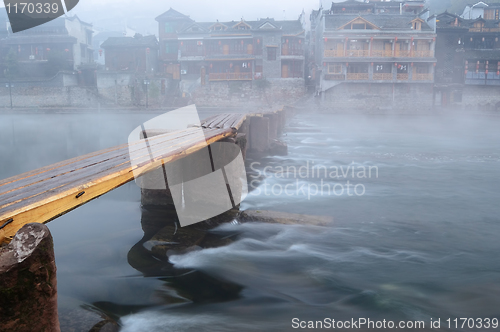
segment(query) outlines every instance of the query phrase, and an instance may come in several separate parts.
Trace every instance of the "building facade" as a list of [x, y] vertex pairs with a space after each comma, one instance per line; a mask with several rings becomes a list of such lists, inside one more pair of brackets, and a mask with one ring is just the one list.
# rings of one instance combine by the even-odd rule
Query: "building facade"
[[[466, 19], [450, 13], [446, 12], [437, 16], [438, 22], [437, 26], [438, 42], [436, 50], [438, 61], [436, 76], [436, 88], [441, 95], [442, 104], [447, 105], [457, 103], [461, 103], [463, 98], [471, 99], [473, 94], [480, 96], [486, 101], [498, 102], [498, 92], [487, 87], [500, 87], [500, 18], [486, 19], [479, 17], [475, 19]], [[479, 91], [477, 87], [485, 87]]]
[[111, 71], [124, 71], [138, 73], [144, 73], [154, 75], [158, 72], [158, 42], [156, 36], [152, 35], [148, 36], [144, 36], [137, 34], [133, 37], [110, 37], [100, 45], [104, 51], [105, 63], [105, 69]]
[[189, 80], [195, 80], [201, 78], [202, 83], [220, 81], [250, 81], [262, 79], [299, 78], [303, 79], [305, 59], [304, 48], [305, 30], [300, 20], [286, 21], [275, 21], [272, 17], [255, 21], [209, 22], [195, 22], [187, 16], [171, 9], [156, 18], [159, 25], [160, 66], [164, 72], [172, 75], [174, 79]]
[[69, 68], [75, 69], [93, 63], [92, 33], [93, 33], [91, 24], [82, 21], [76, 16], [71, 17], [61, 17], [36, 27], [30, 29], [15, 33], [15, 35], [9, 27], [7, 35], [1, 41], [2, 54], [6, 54], [9, 50], [13, 49], [17, 54], [18, 61], [25, 66], [35, 68], [37, 64], [43, 65], [48, 59], [52, 53], [56, 53], [67, 61]]
[[312, 21], [315, 25], [313, 32], [316, 38], [314, 53], [316, 72], [316, 90], [318, 94], [327, 95], [329, 90], [333, 89], [345, 91], [350, 89], [356, 93], [369, 95], [376, 89], [378, 94], [387, 97], [379, 100], [379, 104], [394, 104], [396, 98], [404, 91], [411, 94], [413, 90], [418, 90], [417, 96], [428, 95], [428, 101], [432, 101], [432, 89], [434, 78], [436, 34], [428, 19], [427, 11], [422, 11], [420, 16], [415, 14], [415, 8], [420, 8], [420, 2], [413, 2], [412, 6], [406, 6], [406, 2], [373, 2], [367, 3], [350, 0], [343, 3], [333, 3], [330, 10], [320, 10]]

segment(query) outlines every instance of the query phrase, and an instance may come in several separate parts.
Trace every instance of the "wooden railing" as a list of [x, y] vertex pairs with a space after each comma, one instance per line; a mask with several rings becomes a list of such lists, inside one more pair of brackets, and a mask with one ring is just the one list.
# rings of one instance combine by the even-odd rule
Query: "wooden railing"
[[325, 50], [324, 53], [324, 57], [344, 57], [344, 51], [342, 50]]
[[368, 50], [346, 50], [346, 56], [349, 57], [369, 57], [370, 51]]
[[392, 80], [393, 78], [393, 74], [391, 73], [374, 73], [373, 76], [373, 80]]
[[346, 50], [344, 54], [344, 50], [324, 50], [324, 57], [408, 57], [425, 58], [434, 56], [434, 51], [430, 50], [420, 51], [401, 50], [393, 52], [392, 50], [371, 50], [373, 51], [365, 50]]
[[393, 51], [391, 50], [372, 50], [371, 53], [373, 57], [393, 57]]
[[412, 77], [414, 78], [411, 78], [415, 81], [432, 81], [433, 79], [433, 74], [418, 74], [414, 73]]
[[424, 58], [425, 57], [432, 57], [434, 56], [434, 52], [431, 50], [426, 50], [424, 51], [413, 51], [412, 57]]
[[471, 28], [470, 27], [469, 32], [500, 32], [500, 28]]
[[408, 50], [396, 50], [396, 54], [395, 52], [396, 57], [409, 57], [411, 56], [411, 52]]
[[397, 80], [403, 81], [407, 81], [409, 78], [409, 74], [407, 73], [398, 73], [397, 76]]
[[252, 73], [210, 73], [209, 76], [209, 81], [215, 81], [234, 80], [252, 80]]
[[347, 80], [369, 80], [369, 74], [367, 73], [347, 73]]

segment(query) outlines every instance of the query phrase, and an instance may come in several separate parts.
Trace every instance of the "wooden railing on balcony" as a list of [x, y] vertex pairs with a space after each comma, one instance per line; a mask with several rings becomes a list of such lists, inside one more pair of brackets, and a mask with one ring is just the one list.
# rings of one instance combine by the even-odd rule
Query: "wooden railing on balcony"
[[370, 52], [368, 51], [370, 50], [346, 50], [346, 56], [349, 57], [369, 57]]
[[372, 50], [371, 53], [373, 57], [393, 57], [393, 54], [392, 50]]
[[369, 74], [367, 73], [347, 73], [347, 80], [369, 80]]
[[324, 57], [344, 57], [344, 51], [342, 50], [325, 50], [324, 53]]
[[500, 32], [500, 28], [471, 28], [470, 27], [469, 32]]
[[235, 80], [252, 80], [252, 73], [210, 73], [209, 76], [209, 81], [216, 81]]
[[393, 74], [391, 73], [374, 73], [373, 76], [373, 80], [392, 80], [393, 78]]
[[426, 50], [424, 51], [413, 51], [412, 57], [424, 58], [425, 57], [433, 57], [434, 55], [434, 51], [430, 50]]
[[407, 81], [409, 78], [409, 74], [407, 73], [398, 73], [397, 76], [397, 80], [403, 81]]
[[418, 74], [414, 73], [412, 77], [414, 78], [411, 78], [415, 81], [432, 81], [433, 79], [433, 74]]
[[411, 56], [411, 52], [408, 50], [396, 50], [395, 54], [397, 58], [398, 57], [409, 57]]

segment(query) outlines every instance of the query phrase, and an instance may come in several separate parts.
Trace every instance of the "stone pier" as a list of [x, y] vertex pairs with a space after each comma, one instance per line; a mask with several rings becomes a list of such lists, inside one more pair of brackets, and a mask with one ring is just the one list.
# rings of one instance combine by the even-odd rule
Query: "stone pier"
[[31, 223], [25, 225], [18, 231], [9, 245], [0, 248], [0, 331], [35, 331], [56, 332], [60, 331], [57, 308], [57, 292], [56, 269], [52, 237], [48, 229], [45, 225], [37, 223]]

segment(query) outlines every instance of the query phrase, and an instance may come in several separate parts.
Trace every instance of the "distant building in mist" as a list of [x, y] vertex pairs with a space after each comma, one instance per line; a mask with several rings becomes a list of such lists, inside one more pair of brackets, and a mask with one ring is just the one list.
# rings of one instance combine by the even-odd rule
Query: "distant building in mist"
[[252, 81], [261, 79], [304, 78], [305, 52], [305, 30], [300, 20], [291, 20], [279, 21], [272, 18], [264, 18], [257, 21], [247, 21], [243, 19], [229, 22], [196, 22], [187, 16], [172, 9], [170, 9], [156, 18], [159, 26], [159, 41], [161, 66], [164, 72], [172, 75], [174, 79], [187, 80], [196, 80], [201, 78], [202, 83], [220, 81]]
[[93, 60], [92, 35], [92, 25], [82, 21], [76, 16], [71, 17], [61, 17], [30, 29], [15, 33], [8, 27], [6, 33], [0, 33], [3, 37], [0, 42], [2, 55], [4, 55], [12, 49], [16, 52], [19, 63], [25, 67], [30, 68], [36, 72], [38, 67], [42, 67], [52, 54], [57, 54], [67, 62], [67, 67], [76, 70], [83, 66], [91, 64]]
[[[434, 79], [436, 33], [434, 27], [434, 18], [430, 18], [428, 10], [424, 8], [425, 1], [399, 1], [384, 2], [378, 1], [362, 2], [349, 0], [341, 3], [333, 3], [329, 9], [320, 9], [311, 13], [311, 61], [309, 65], [310, 78], [316, 83], [316, 92], [326, 101], [330, 101], [340, 107], [371, 107], [410, 106], [418, 101], [421, 105], [432, 106], [432, 90]], [[351, 105], [340, 105], [350, 100]]]
[[[499, 16], [500, 4], [487, 5], [481, 1], [478, 6], [467, 6], [463, 13], [471, 13], [470, 17], [477, 17], [470, 20], [447, 12], [437, 15], [437, 27], [438, 41], [436, 51], [438, 61], [436, 77], [436, 89], [440, 93], [443, 104], [451, 104], [462, 103], [463, 97], [468, 98], [472, 95], [481, 96], [478, 102], [497, 104], [500, 100], [498, 90], [500, 83], [500, 21]], [[476, 15], [480, 8], [480, 15]]]
[[102, 43], [101, 47], [105, 52], [105, 69], [111, 71], [124, 71], [138, 73], [144, 73], [154, 75], [158, 70], [158, 41], [155, 35], [145, 36], [137, 34], [133, 37], [110, 37]]

